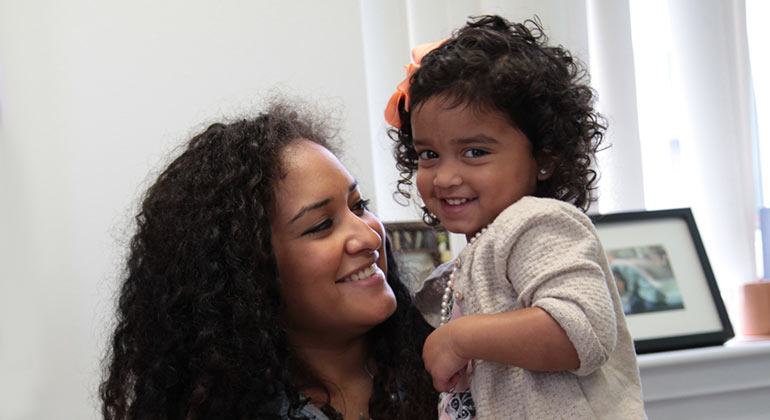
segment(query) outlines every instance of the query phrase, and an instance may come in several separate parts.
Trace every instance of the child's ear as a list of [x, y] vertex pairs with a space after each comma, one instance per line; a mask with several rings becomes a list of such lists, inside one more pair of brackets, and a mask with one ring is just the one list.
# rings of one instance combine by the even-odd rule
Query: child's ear
[[548, 179], [552, 176], [555, 166], [552, 161], [538, 160], [538, 166], [537, 181], [544, 181]]

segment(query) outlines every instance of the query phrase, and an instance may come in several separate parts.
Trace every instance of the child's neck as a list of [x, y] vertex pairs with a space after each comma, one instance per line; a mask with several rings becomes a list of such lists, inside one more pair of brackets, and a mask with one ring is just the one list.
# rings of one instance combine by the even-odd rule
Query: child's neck
[[487, 229], [489, 225], [486, 225], [477, 232], [473, 234], [466, 235], [466, 241], [470, 244], [471, 244], [483, 234]]

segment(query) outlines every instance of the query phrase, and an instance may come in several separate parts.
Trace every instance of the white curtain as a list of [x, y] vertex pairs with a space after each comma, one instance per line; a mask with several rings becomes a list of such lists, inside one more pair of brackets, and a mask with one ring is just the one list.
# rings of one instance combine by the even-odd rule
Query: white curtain
[[754, 239], [757, 218], [752, 167], [752, 148], [750, 132], [750, 100], [745, 8], [743, 0], [669, 0], [674, 51], [673, 58], [684, 104], [684, 117], [681, 122], [682, 150], [692, 191], [692, 207], [717, 279], [730, 305], [737, 286], [756, 279]]
[[588, 4], [588, 27], [590, 51], [590, 68], [592, 85], [598, 94], [597, 109], [608, 118], [607, 142], [610, 148], [597, 155], [600, 180], [599, 213], [609, 213], [621, 211], [640, 210], [645, 209], [643, 176], [637, 107], [634, 60], [632, 43], [629, 5], [627, 1], [609, 0], [590, 0]]

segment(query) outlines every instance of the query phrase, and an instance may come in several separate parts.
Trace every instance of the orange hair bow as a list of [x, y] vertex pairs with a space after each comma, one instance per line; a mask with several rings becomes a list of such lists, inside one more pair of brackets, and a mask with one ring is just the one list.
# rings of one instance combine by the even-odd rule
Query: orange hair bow
[[404, 66], [407, 71], [407, 76], [397, 87], [396, 92], [392, 95], [387, 104], [385, 111], [385, 120], [392, 126], [400, 129], [402, 124], [399, 114], [398, 105], [401, 99], [404, 98], [404, 109], [409, 112], [410, 104], [410, 96], [409, 91], [411, 82], [411, 78], [415, 72], [419, 69], [422, 58], [428, 53], [437, 48], [449, 39], [449, 38], [443, 40], [430, 43], [423, 44], [416, 46], [412, 49], [412, 57], [414, 62]]

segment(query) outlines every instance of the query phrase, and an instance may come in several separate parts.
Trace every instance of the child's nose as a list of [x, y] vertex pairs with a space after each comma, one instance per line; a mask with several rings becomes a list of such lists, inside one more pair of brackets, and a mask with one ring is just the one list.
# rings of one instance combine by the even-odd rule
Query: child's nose
[[381, 236], [378, 223], [371, 222], [352, 213], [351, 224], [351, 229], [345, 245], [346, 251], [350, 254], [356, 254], [363, 251], [374, 251], [379, 249], [382, 245], [383, 238]]
[[459, 172], [452, 163], [441, 164], [436, 170], [436, 173], [433, 182], [434, 186], [442, 188], [456, 186], [462, 183], [462, 179]]

